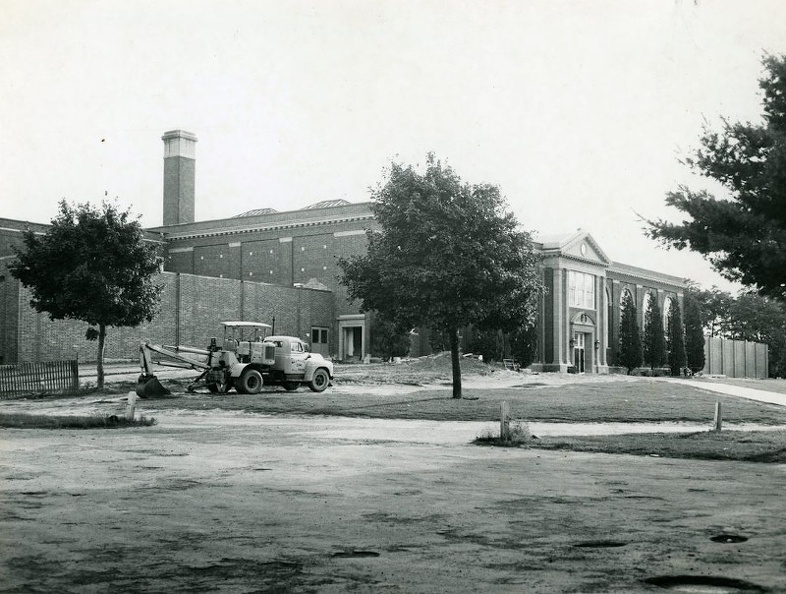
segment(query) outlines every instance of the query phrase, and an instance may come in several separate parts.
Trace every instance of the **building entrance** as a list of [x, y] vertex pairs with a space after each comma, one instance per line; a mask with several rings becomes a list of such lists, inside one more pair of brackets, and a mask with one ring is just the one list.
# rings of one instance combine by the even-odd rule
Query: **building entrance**
[[585, 371], [586, 360], [585, 341], [586, 333], [575, 332], [573, 341], [574, 345], [573, 347], [574, 359], [573, 363], [577, 373], [584, 373]]
[[364, 314], [354, 314], [339, 317], [339, 329], [338, 336], [339, 340], [338, 349], [338, 356], [341, 361], [358, 361], [363, 359], [367, 352], [367, 335]]

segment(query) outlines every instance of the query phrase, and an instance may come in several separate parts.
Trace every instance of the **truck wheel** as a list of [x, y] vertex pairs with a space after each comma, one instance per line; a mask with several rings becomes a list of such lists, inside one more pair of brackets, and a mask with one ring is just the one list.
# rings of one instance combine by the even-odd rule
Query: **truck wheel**
[[255, 369], [246, 369], [240, 376], [237, 386], [238, 391], [242, 393], [252, 394], [256, 394], [260, 392], [264, 383], [263, 377], [259, 371]]
[[284, 381], [283, 386], [287, 391], [293, 391], [297, 390], [300, 384], [297, 382], [285, 382]]
[[326, 369], [320, 368], [315, 371], [312, 379], [309, 383], [309, 387], [312, 391], [316, 392], [320, 392], [324, 391], [327, 387], [329, 383], [329, 375]]

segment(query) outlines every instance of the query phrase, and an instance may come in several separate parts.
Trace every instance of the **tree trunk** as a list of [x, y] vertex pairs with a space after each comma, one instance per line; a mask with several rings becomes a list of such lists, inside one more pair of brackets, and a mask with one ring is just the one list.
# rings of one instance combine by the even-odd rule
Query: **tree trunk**
[[461, 371], [460, 366], [459, 349], [458, 328], [451, 328], [449, 332], [450, 336], [451, 357], [453, 381], [453, 399], [462, 399]]
[[99, 324], [98, 346], [97, 359], [97, 387], [99, 390], [104, 388], [104, 365], [103, 367], [106, 330], [106, 325], [102, 323], [103, 324]]

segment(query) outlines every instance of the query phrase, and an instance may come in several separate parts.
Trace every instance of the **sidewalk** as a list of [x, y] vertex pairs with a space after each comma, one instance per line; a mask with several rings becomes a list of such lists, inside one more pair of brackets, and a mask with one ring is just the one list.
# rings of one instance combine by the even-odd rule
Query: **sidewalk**
[[700, 382], [687, 379], [669, 378], [667, 381], [688, 385], [697, 388], [712, 392], [719, 393], [782, 406], [786, 406], [786, 394], [736, 386], [719, 383]]

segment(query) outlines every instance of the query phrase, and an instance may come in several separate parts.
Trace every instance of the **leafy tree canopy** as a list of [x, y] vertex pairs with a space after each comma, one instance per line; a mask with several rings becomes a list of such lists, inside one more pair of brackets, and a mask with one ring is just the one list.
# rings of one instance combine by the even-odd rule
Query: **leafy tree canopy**
[[451, 168], [443, 165], [430, 154], [423, 174], [411, 167], [392, 163], [387, 181], [373, 192], [373, 209], [380, 229], [368, 231], [368, 249], [366, 254], [340, 260], [342, 279], [352, 299], [360, 300], [362, 311], [373, 311], [403, 327], [425, 327], [449, 333], [453, 360], [454, 397], [461, 397], [457, 331], [470, 323], [480, 328], [500, 328], [533, 322], [540, 285], [536, 271], [537, 258], [528, 233], [519, 230], [517, 220], [509, 213], [497, 187], [489, 184], [471, 185], [463, 182]]
[[698, 150], [684, 162], [695, 172], [719, 182], [728, 193], [728, 198], [719, 199], [704, 190], [693, 191], [684, 186], [667, 194], [666, 203], [685, 213], [689, 218], [676, 225], [665, 220], [649, 221], [648, 235], [668, 246], [683, 249], [687, 248], [704, 255], [718, 272], [727, 278], [758, 290], [762, 294], [786, 302], [786, 56], [769, 56], [764, 59], [765, 75], [759, 82], [763, 95], [763, 124], [723, 122], [722, 130], [716, 133], [706, 126]]
[[[696, 302], [704, 329], [713, 337], [768, 343], [769, 351], [769, 372], [771, 377], [786, 377], [786, 303], [762, 296], [754, 292], [743, 292], [735, 296], [714, 286], [710, 291], [700, 289], [694, 284], [690, 284], [685, 303]], [[686, 347], [687, 345], [688, 319], [686, 304]]]
[[129, 211], [120, 211], [115, 204], [104, 202], [99, 209], [89, 204], [70, 205], [64, 200], [59, 203], [59, 211], [46, 234], [40, 236], [27, 229], [23, 237], [23, 247], [15, 249], [17, 260], [9, 266], [11, 273], [32, 291], [31, 305], [38, 311], [48, 313], [51, 319], [72, 319], [84, 321], [99, 329], [89, 328], [86, 337], [98, 339], [99, 388], [103, 385], [103, 350], [106, 328], [113, 326], [136, 326], [144, 320], [150, 321], [157, 310], [161, 289], [152, 282], [152, 275], [158, 271], [160, 259], [155, 246], [143, 242], [143, 233], [138, 221], [132, 219]]

